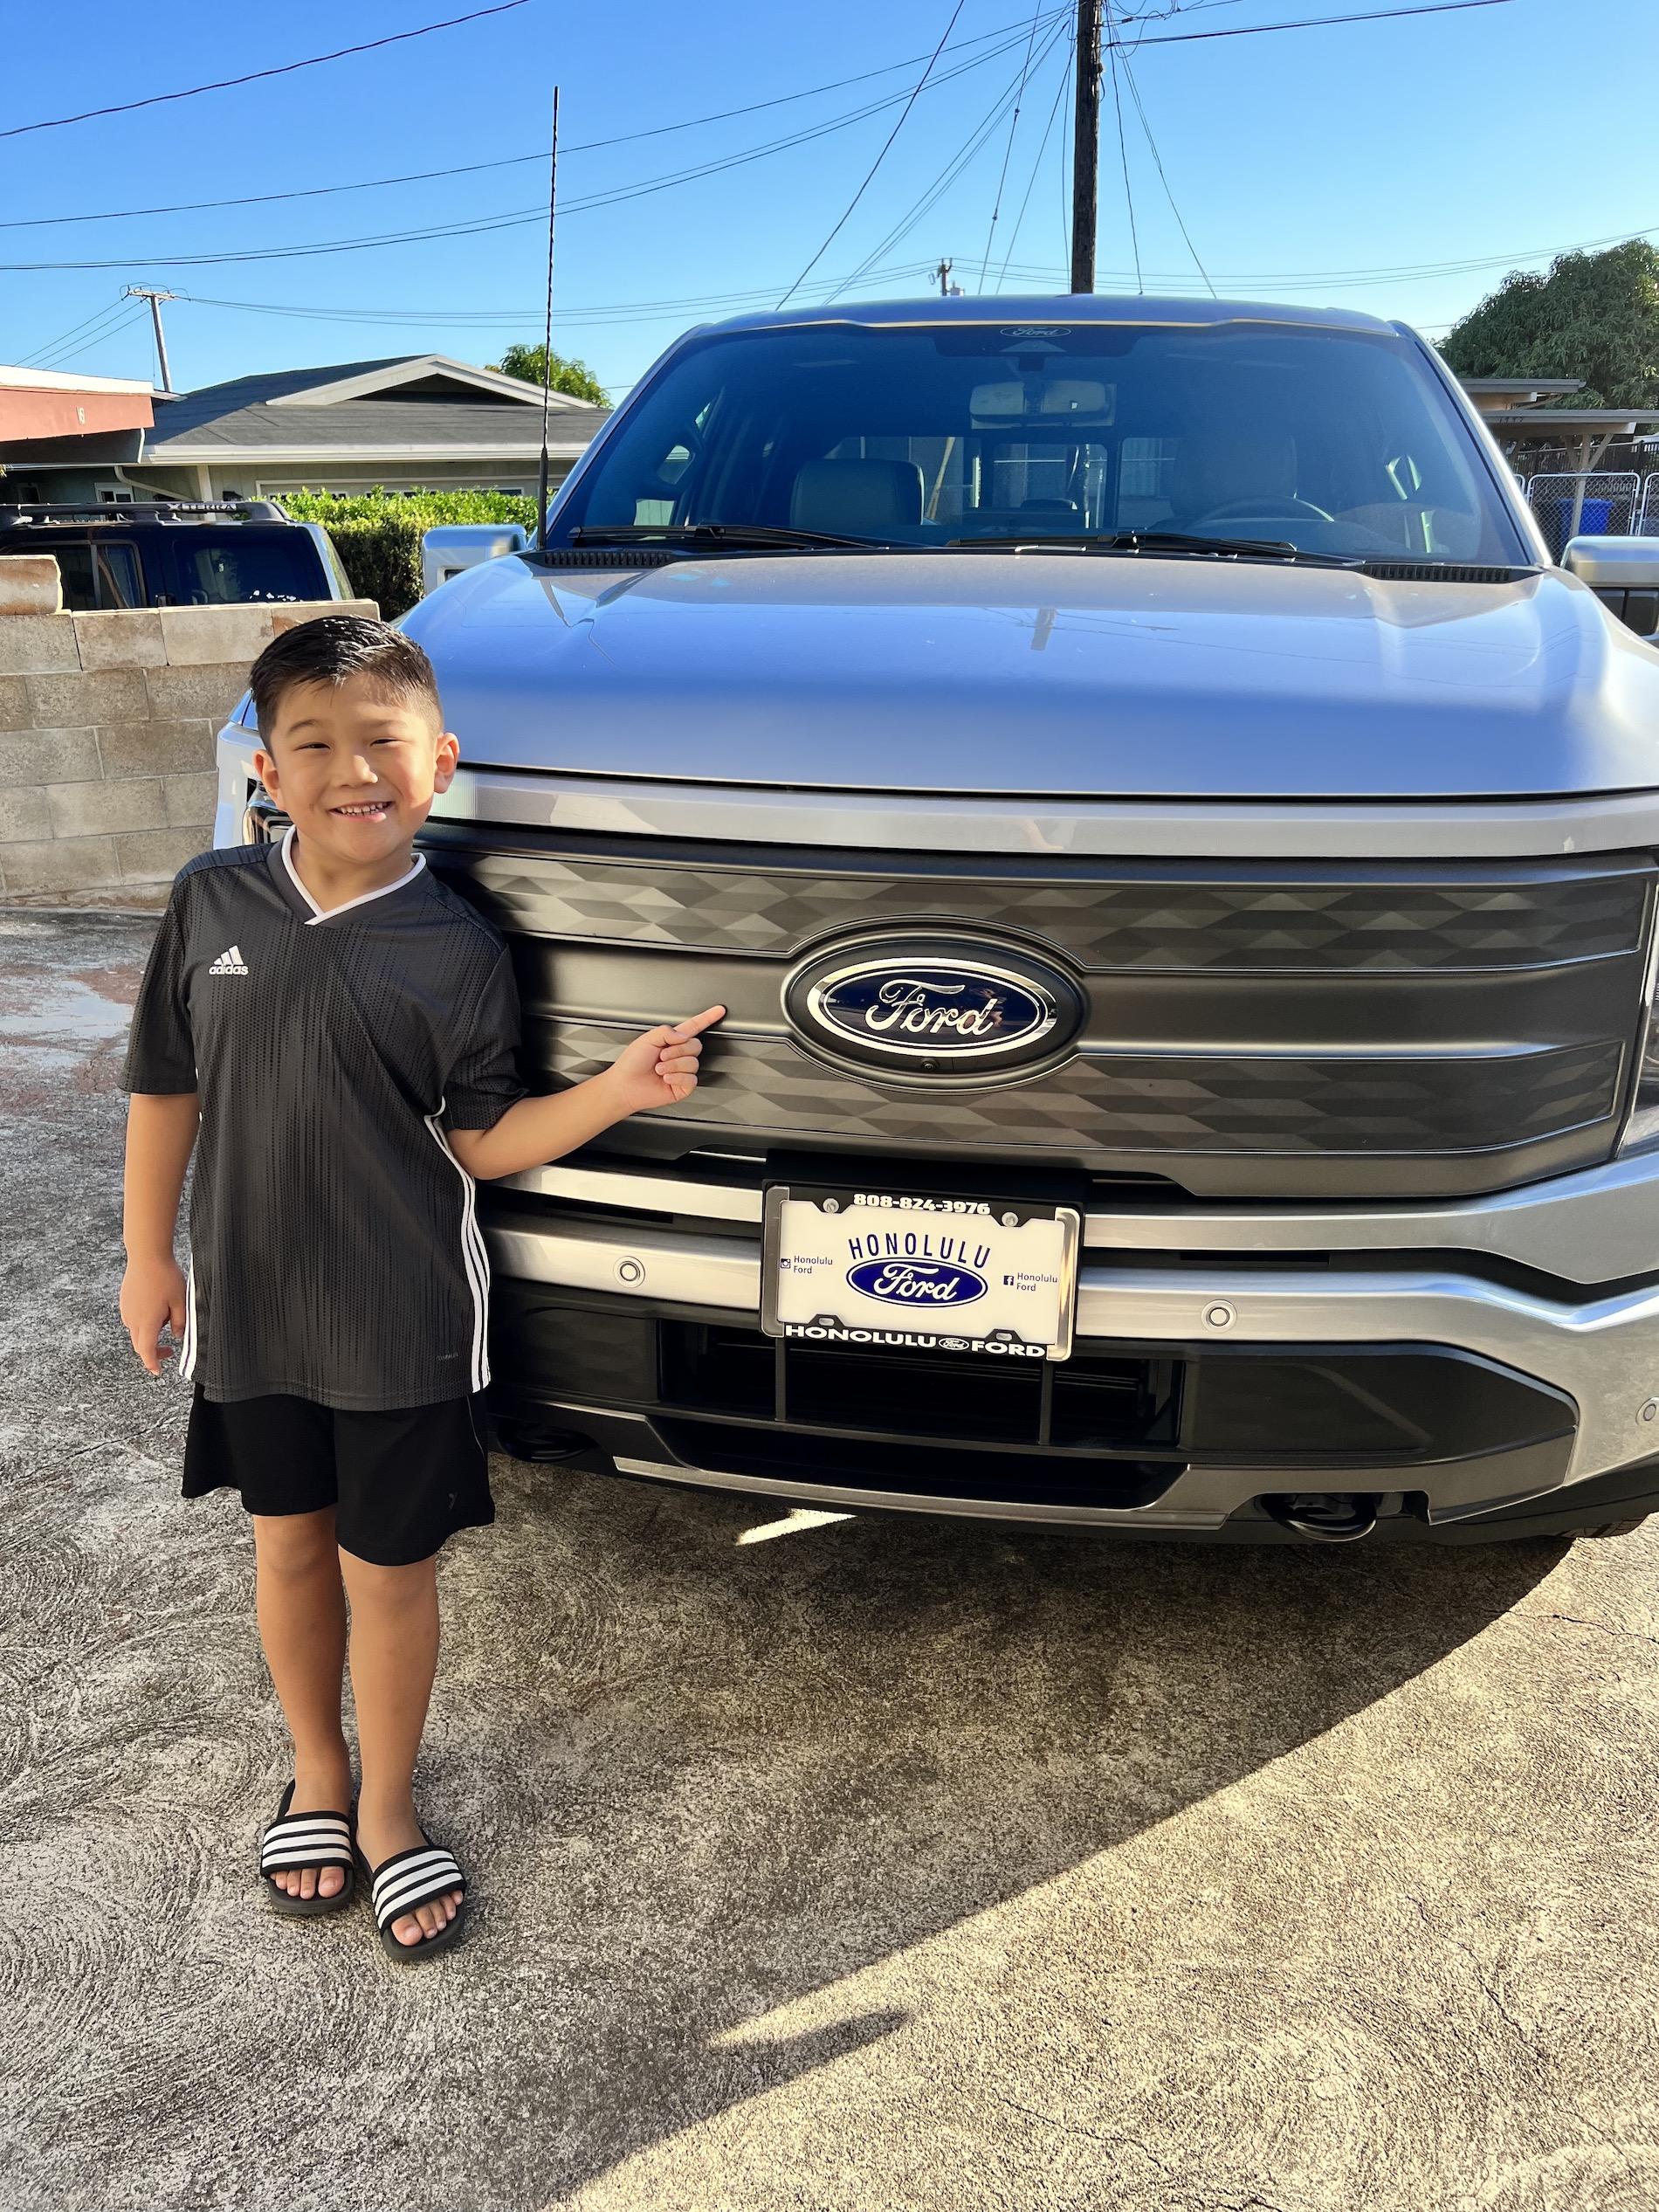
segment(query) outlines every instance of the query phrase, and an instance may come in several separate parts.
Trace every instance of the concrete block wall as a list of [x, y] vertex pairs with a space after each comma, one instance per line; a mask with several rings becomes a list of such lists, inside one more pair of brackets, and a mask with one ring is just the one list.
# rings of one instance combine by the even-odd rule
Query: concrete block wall
[[[28, 894], [130, 889], [152, 895], [210, 840], [216, 796], [214, 737], [244, 690], [251, 661], [279, 632], [324, 613], [378, 613], [372, 601], [198, 606], [86, 614], [42, 610], [37, 578], [0, 577], [0, 894]], [[0, 565], [15, 571], [40, 565], [20, 557]]]

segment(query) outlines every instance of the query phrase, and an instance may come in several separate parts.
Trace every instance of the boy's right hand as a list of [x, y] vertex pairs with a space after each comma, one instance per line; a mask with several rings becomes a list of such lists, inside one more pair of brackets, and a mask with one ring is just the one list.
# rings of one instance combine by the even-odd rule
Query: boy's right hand
[[174, 1338], [182, 1343], [185, 1326], [187, 1292], [185, 1276], [171, 1254], [144, 1259], [129, 1258], [122, 1279], [119, 1310], [137, 1357], [154, 1377], [162, 1375], [163, 1360], [173, 1355], [176, 1347], [160, 1343], [162, 1328], [170, 1327]]

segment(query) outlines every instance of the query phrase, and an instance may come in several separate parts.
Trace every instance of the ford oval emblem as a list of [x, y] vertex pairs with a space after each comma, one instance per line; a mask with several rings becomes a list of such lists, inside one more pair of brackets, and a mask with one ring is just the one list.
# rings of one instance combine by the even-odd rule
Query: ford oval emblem
[[989, 1285], [982, 1277], [964, 1264], [879, 1258], [864, 1261], [847, 1270], [846, 1279], [857, 1292], [896, 1305], [930, 1309], [964, 1305], [984, 1296]]
[[919, 938], [877, 940], [820, 953], [797, 968], [784, 987], [785, 1010], [799, 1039], [824, 1055], [900, 1078], [933, 1081], [983, 1078], [1050, 1057], [1070, 1043], [1082, 1023], [1081, 992], [1057, 967], [1011, 944]]

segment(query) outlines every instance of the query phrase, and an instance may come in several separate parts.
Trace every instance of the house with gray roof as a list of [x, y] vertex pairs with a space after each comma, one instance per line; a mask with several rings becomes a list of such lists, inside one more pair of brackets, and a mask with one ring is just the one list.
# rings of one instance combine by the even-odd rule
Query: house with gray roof
[[[253, 498], [306, 488], [354, 493], [373, 489], [480, 488], [534, 493], [540, 439], [541, 393], [520, 380], [437, 353], [251, 375], [180, 395], [153, 394], [155, 418], [137, 457], [100, 471], [72, 457], [30, 453], [25, 444], [0, 447], [10, 476], [38, 486], [31, 495], [52, 500], [164, 495], [192, 499]], [[607, 417], [608, 410], [554, 392], [549, 409], [550, 483], [556, 487]]]

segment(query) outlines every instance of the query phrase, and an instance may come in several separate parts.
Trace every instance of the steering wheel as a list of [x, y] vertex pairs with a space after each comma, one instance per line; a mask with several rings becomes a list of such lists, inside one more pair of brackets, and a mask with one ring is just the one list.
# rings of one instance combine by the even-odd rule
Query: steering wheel
[[1298, 514], [1310, 516], [1325, 522], [1333, 522], [1336, 517], [1311, 502], [1291, 494], [1272, 494], [1232, 500], [1214, 507], [1194, 520], [1200, 523], [1230, 519], [1293, 519]]

